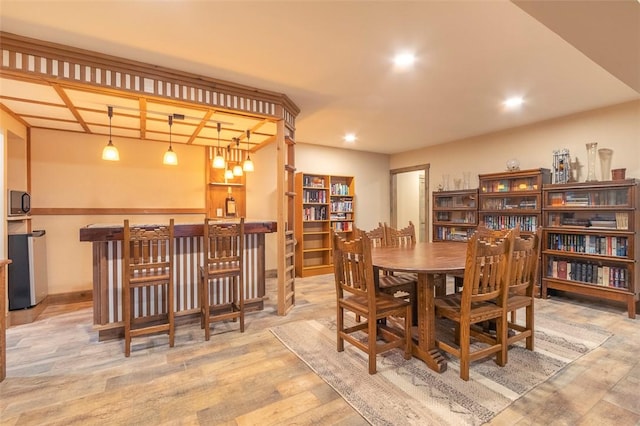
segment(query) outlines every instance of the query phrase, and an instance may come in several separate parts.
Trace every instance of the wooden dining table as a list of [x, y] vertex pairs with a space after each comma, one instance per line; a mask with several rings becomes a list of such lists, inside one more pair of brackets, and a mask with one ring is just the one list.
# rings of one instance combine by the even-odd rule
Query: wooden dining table
[[437, 372], [444, 372], [447, 367], [446, 361], [436, 345], [435, 330], [435, 312], [434, 301], [437, 278], [445, 274], [461, 274], [464, 270], [467, 244], [459, 242], [420, 242], [412, 246], [400, 247], [378, 247], [372, 248], [372, 261], [375, 268], [403, 272], [416, 273], [418, 278], [417, 295], [418, 322], [417, 327], [417, 338], [413, 346], [413, 355], [422, 360], [432, 369]]

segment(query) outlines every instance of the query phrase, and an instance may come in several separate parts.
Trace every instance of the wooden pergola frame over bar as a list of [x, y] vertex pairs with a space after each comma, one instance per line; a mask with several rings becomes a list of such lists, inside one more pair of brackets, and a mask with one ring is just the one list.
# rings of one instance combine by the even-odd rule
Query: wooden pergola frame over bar
[[[183, 106], [195, 105], [242, 116], [269, 119], [276, 122], [277, 132], [271, 142], [275, 142], [277, 147], [277, 197], [282, 201], [277, 203], [278, 313], [284, 316], [294, 304], [293, 246], [294, 202], [293, 184], [295, 119], [301, 110], [285, 95], [171, 69], [8, 33], [0, 31], [0, 47], [1, 51], [0, 76], [4, 78], [50, 85], [56, 87], [75, 88], [104, 95], [127, 94], [134, 98], [152, 99]], [[1, 104], [3, 109], [27, 127], [32, 127]], [[85, 133], [91, 133], [90, 128], [80, 120]]]

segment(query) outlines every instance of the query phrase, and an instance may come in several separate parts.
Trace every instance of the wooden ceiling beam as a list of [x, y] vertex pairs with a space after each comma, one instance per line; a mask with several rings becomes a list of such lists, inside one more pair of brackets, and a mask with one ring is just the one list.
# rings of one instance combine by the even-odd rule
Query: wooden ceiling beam
[[58, 95], [62, 100], [68, 108], [72, 114], [85, 131], [85, 132], [90, 134], [92, 133], [89, 127], [84, 120], [62, 87], [57, 84], [52, 84], [52, 86]]
[[209, 120], [213, 114], [215, 110], [208, 110], [205, 115], [196, 128], [187, 142], [187, 144], [192, 144], [194, 141], [198, 136], [201, 131], [206, 125]]

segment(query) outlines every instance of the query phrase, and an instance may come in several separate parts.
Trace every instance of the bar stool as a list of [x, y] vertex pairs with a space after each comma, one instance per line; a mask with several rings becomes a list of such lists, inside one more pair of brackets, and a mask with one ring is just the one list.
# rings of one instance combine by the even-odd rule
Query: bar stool
[[174, 265], [174, 220], [171, 218], [169, 225], [139, 226], [129, 226], [129, 220], [124, 220], [123, 237], [123, 263], [122, 274], [123, 296], [123, 310], [125, 337], [125, 356], [129, 358], [131, 350], [131, 339], [135, 337], [160, 333], [169, 333], [169, 346], [174, 347], [175, 328], [174, 317], [174, 287], [173, 283]]
[[210, 219], [205, 219], [204, 228], [204, 264], [201, 269], [200, 278], [201, 327], [205, 329], [205, 341], [210, 339], [210, 324], [217, 321], [230, 320], [235, 321], [239, 319], [241, 332], [244, 332], [244, 286], [243, 271], [244, 249], [244, 218], [240, 218], [239, 223], [217, 223]]

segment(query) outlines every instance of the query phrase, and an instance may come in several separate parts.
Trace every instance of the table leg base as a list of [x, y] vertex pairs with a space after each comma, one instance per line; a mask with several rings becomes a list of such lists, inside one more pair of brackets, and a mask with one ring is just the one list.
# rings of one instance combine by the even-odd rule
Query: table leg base
[[424, 350], [417, 345], [414, 344], [412, 352], [413, 356], [418, 358], [425, 362], [429, 368], [439, 373], [441, 373], [447, 370], [447, 361], [439, 350], [440, 349], [435, 348], [430, 350]]

